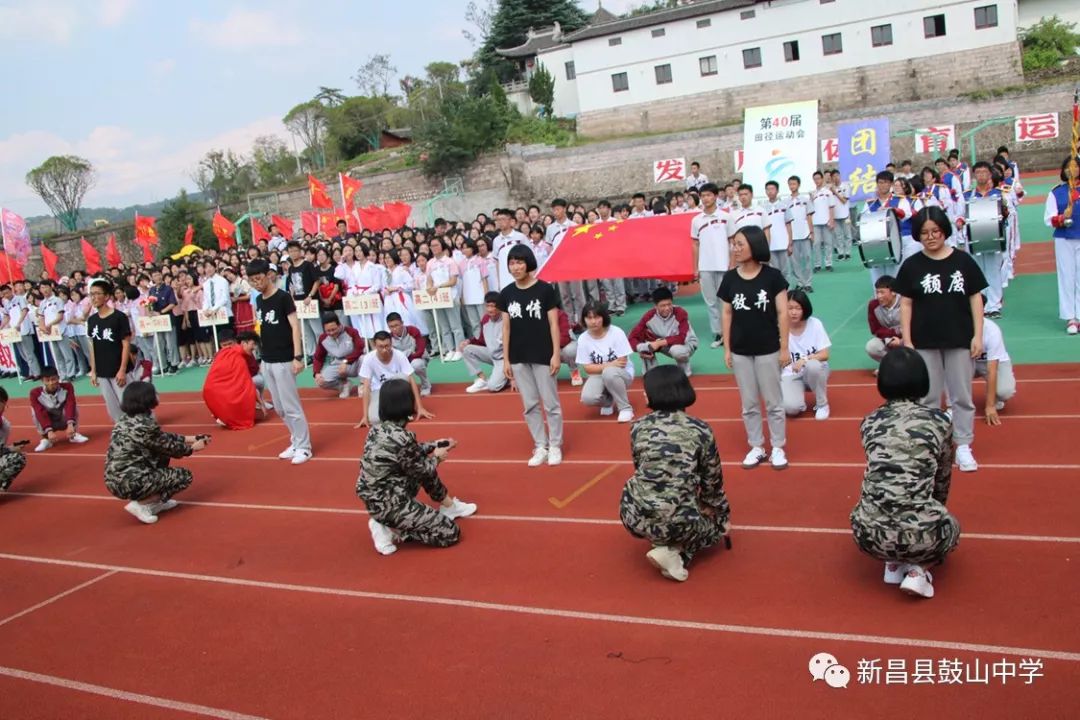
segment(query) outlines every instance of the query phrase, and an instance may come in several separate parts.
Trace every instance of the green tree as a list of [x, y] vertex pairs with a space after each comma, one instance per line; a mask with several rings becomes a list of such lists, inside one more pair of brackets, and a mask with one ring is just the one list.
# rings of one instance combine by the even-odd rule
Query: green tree
[[371, 56], [358, 70], [353, 79], [364, 94], [370, 97], [389, 97], [389, 89], [391, 80], [397, 72], [397, 68], [392, 65], [388, 54], [376, 54]]
[[211, 150], [206, 153], [199, 163], [192, 177], [197, 186], [206, 196], [212, 205], [218, 205], [236, 202], [242, 199], [246, 193], [253, 189], [254, 183], [252, 168], [230, 150]]
[[503, 94], [501, 100], [492, 94], [477, 97], [472, 95], [464, 94], [446, 98], [441, 104], [439, 113], [418, 128], [416, 136], [421, 152], [421, 162], [426, 173], [430, 175], [443, 175], [463, 170], [483, 152], [499, 146], [505, 142], [507, 130], [514, 112]]
[[1028, 28], [1022, 28], [1019, 33], [1023, 48], [1023, 70], [1028, 71], [1056, 66], [1066, 59], [1075, 55], [1080, 43], [1080, 33], [1075, 32], [1077, 24], [1063, 21], [1055, 15], [1050, 17], [1044, 17], [1037, 23]]
[[94, 166], [87, 160], [73, 155], [49, 157], [43, 164], [27, 173], [25, 180], [28, 186], [42, 199], [59, 222], [69, 231], [74, 231], [78, 228], [79, 213], [84, 197], [95, 181]]
[[552, 115], [555, 79], [542, 62], [537, 61], [537, 66], [529, 81], [529, 89], [530, 97], [540, 108], [540, 116], [549, 119]]
[[347, 99], [340, 89], [321, 86], [313, 99], [328, 107], [335, 107], [342, 104]]
[[293, 107], [284, 117], [282, 122], [291, 133], [299, 137], [305, 148], [305, 154], [309, 157], [316, 168], [326, 167], [325, 146], [328, 108], [318, 101], [314, 99]]
[[564, 33], [584, 27], [588, 18], [574, 0], [499, 0], [497, 8], [490, 22], [490, 29], [476, 56], [478, 71], [493, 70], [500, 81], [505, 82], [512, 80], [517, 71], [515, 64], [499, 55], [494, 51], [518, 46], [526, 42], [528, 29], [546, 27], [558, 22]]
[[348, 98], [343, 104], [330, 110], [327, 115], [328, 123], [327, 127], [328, 143], [340, 159], [348, 160], [378, 148], [380, 132], [389, 127], [389, 123], [395, 116], [396, 103], [384, 97], [368, 97], [358, 96]]
[[217, 248], [217, 241], [212, 231], [211, 223], [207, 216], [207, 208], [191, 199], [185, 190], [181, 189], [177, 196], [165, 204], [160, 213], [156, 224], [160, 237], [162, 255], [172, 255], [182, 247], [187, 225], [191, 224], [194, 229], [194, 243], [204, 249]]
[[655, 0], [632, 8], [621, 17], [631, 17], [649, 14], [660, 11], [675, 8], [679, 4], [678, 0]]
[[297, 161], [289, 150], [285, 142], [277, 136], [259, 136], [254, 140], [252, 148], [252, 166], [254, 185], [260, 189], [277, 187], [284, 184], [297, 177], [298, 173]]

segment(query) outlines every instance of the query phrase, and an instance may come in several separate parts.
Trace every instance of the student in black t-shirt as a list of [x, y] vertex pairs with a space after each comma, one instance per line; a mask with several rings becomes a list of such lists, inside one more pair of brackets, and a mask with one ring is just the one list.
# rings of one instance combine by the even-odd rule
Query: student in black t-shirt
[[[286, 281], [286, 290], [296, 303], [317, 298], [318, 293], [317, 276], [314, 264], [304, 258], [302, 245], [296, 241], [289, 241], [287, 247], [290, 265]], [[324, 332], [320, 317], [300, 321], [303, 334], [305, 335], [305, 346], [308, 350], [308, 356], [313, 355], [318, 337]]]
[[[786, 468], [788, 463], [784, 449], [786, 442], [786, 416], [782, 397], [781, 370], [792, 361], [788, 350], [787, 283], [780, 271], [767, 264], [770, 258], [769, 244], [764, 231], [760, 227], [748, 226], [739, 230], [732, 238], [731, 251], [737, 266], [735, 272], [725, 272], [716, 295], [723, 301], [722, 315], [723, 337], [727, 339], [725, 350], [725, 364], [733, 369], [741, 400], [743, 420], [751, 449], [743, 461], [743, 468], [752, 468], [767, 460], [777, 471]], [[760, 404], [765, 402], [772, 452], [768, 456], [764, 449], [764, 436]]]
[[122, 391], [127, 381], [128, 370], [133, 366], [131, 354], [131, 327], [129, 319], [124, 313], [113, 309], [108, 303], [114, 292], [114, 286], [107, 280], [97, 279], [90, 282], [89, 293], [95, 312], [87, 318], [87, 332], [90, 339], [90, 381], [93, 386], [100, 388], [109, 415], [115, 424], [124, 416], [121, 408]]
[[[558, 307], [554, 289], [549, 283], [534, 278], [537, 262], [532, 250], [522, 243], [509, 249], [507, 264], [514, 282], [505, 286], [501, 292], [498, 305], [503, 317], [503, 368], [505, 376], [514, 383], [521, 394], [525, 418], [534, 441], [534, 452], [527, 464], [531, 467], [539, 466], [546, 460], [549, 465], [559, 465], [562, 460], [562, 440], [563, 428], [562, 413], [557, 391], [556, 378], [561, 364]], [[547, 430], [540, 409], [541, 401], [547, 417]]]
[[918, 351], [926, 363], [930, 378], [930, 392], [923, 402], [939, 409], [944, 388], [952, 399], [956, 461], [961, 471], [971, 472], [978, 468], [970, 447], [973, 441], [975, 411], [972, 398], [973, 361], [982, 354], [982, 327], [983, 305], [981, 293], [989, 284], [972, 256], [948, 246], [946, 242], [952, 231], [952, 225], [943, 210], [933, 205], [919, 211], [912, 220], [913, 237], [923, 245], [923, 250], [904, 261], [895, 282], [895, 291], [901, 295], [901, 330], [905, 345]]

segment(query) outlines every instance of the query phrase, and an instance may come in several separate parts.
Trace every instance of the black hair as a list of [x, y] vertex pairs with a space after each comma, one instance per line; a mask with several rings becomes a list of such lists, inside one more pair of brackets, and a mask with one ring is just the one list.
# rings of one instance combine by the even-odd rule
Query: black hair
[[708, 182], [699, 187], [698, 191], [699, 193], [710, 192], [718, 195], [720, 191], [719, 187], [715, 183], [711, 182]]
[[789, 182], [793, 180], [797, 182], [800, 186], [801, 184], [801, 178], [797, 175], [791, 175], [793, 176], [789, 176], [788, 181]]
[[928, 172], [931, 173], [934, 179], [935, 183], [940, 184], [941, 182], [941, 177], [935, 168], [928, 166], [924, 166], [920, 171], [919, 175], [921, 176]]
[[585, 320], [588, 315], [594, 315], [601, 318], [603, 327], [606, 328], [611, 325], [611, 314], [606, 304], [595, 300], [590, 300], [583, 306], [580, 323], [585, 326]]
[[667, 412], [682, 411], [694, 404], [696, 400], [696, 393], [684, 371], [676, 365], [659, 365], [646, 372], [643, 380], [648, 406], [652, 411]]
[[48, 365], [41, 368], [40, 377], [42, 379], [57, 377], [59, 377], [59, 372], [55, 366]]
[[403, 321], [401, 315], [397, 312], [390, 312], [386, 317], [386, 322], [389, 323], [395, 321]]
[[535, 255], [531, 249], [527, 245], [521, 244], [517, 244], [510, 248], [507, 257], [507, 263], [515, 260], [524, 262], [528, 272], [534, 272], [537, 268], [537, 263]]
[[664, 286], [658, 286], [651, 294], [651, 299], [654, 304], [667, 300], [673, 300], [674, 296], [671, 290]]
[[986, 161], [978, 161], [971, 167], [973, 173], [975, 169], [984, 168], [988, 170], [993, 171], [993, 169], [990, 163]]
[[632, 196], [632, 200], [635, 200], [639, 198], [643, 200], [645, 200], [645, 196], [643, 193], [637, 192], [639, 193], [634, 193]]
[[408, 422], [416, 413], [415, 399], [411, 382], [400, 378], [396, 378], [383, 383], [379, 391], [378, 410], [380, 420], [390, 422]]
[[255, 275], [266, 274], [271, 270], [269, 264], [264, 258], [259, 258], [252, 261], [246, 265], [246, 273], [249, 279]]
[[700, 167], [700, 164], [696, 161], [692, 161], [690, 165], [692, 167]]
[[129, 286], [124, 289], [125, 296], [126, 296], [128, 300], [137, 300], [140, 296], [140, 290], [136, 287]]
[[1002, 145], [998, 147], [996, 152], [1000, 155], [1004, 153], [1004, 154], [1008, 154], [1009, 150], [1007, 146], [1003, 145]]
[[343, 219], [340, 219], [336, 221], [335, 226], [342, 225], [344, 225], [343, 224], [347, 226], [347, 221]]
[[[295, 240], [292, 240], [287, 242], [286, 246], [286, 250], [294, 248], [298, 249], [302, 249], [302, 246], [300, 242]], [[343, 222], [342, 220], [338, 222]]]
[[485, 294], [484, 299], [484, 304], [492, 303], [498, 305], [500, 301], [501, 297], [501, 293], [497, 291], [490, 291]]
[[944, 211], [935, 205], [924, 207], [915, 214], [912, 220], [912, 236], [917, 240], [920, 238], [922, 229], [926, 222], [932, 221], [942, 230], [944, 238], [947, 239], [952, 235], [952, 224]]
[[743, 235], [751, 251], [751, 258], [755, 261], [761, 263], [767, 263], [771, 258], [768, 241], [762, 228], [753, 225], [749, 225], [739, 229], [736, 233]]
[[324, 326], [328, 323], [341, 324], [341, 322], [335, 313], [331, 312], [324, 312], [321, 316], [320, 320]]
[[894, 288], [895, 278], [889, 275], [883, 275], [875, 281], [874, 286], [876, 289], [887, 288], [891, 290]]
[[551, 207], [560, 207], [567, 208], [568, 204], [566, 200], [562, 198], [556, 198], [551, 201]]
[[236, 334], [236, 342], [245, 342], [254, 341], [257, 345], [261, 345], [261, 340], [258, 334], [253, 331], [244, 331]]
[[1068, 173], [1068, 167], [1071, 162], [1075, 160], [1080, 164], [1080, 160], [1070, 155], [1066, 157], [1061, 166], [1060, 177], [1061, 182], [1065, 183], [1069, 183]]
[[158, 405], [158, 398], [156, 390], [152, 384], [148, 382], [137, 381], [127, 384], [123, 392], [121, 403], [121, 410], [128, 416], [144, 415], [152, 412]]
[[893, 173], [887, 170], [884, 170], [877, 173], [875, 178], [876, 182], [881, 182], [879, 181], [886, 180], [891, 184], [895, 181], [895, 177]]
[[8, 391], [0, 385], [0, 403], [7, 403], [9, 400]]
[[110, 296], [114, 293], [114, 286], [112, 282], [103, 278], [95, 278], [88, 283], [88, 290], [98, 284], [106, 294]]
[[799, 304], [802, 310], [803, 320], [807, 320], [812, 317], [813, 309], [812, 304], [806, 292], [801, 289], [795, 289], [788, 292], [788, 300]]
[[392, 342], [392, 337], [388, 331], [380, 330], [374, 334], [372, 339], [373, 343], [378, 341], [387, 340]]
[[765, 187], [768, 188], [769, 186], [773, 186], [778, 192], [779, 190], [779, 185], [777, 181], [773, 180], [770, 180], [765, 183]]
[[738, 187], [738, 191], [740, 192], [744, 190], [748, 190], [753, 195], [753, 186], [747, 183], [741, 183]]
[[611, 209], [611, 204], [608, 200], [604, 199], [601, 199], [597, 204], [596, 208], [605, 207]]
[[823, 178], [823, 174], [821, 170], [816, 170], [812, 173], [812, 177], [822, 176]]
[[929, 393], [930, 389], [929, 373], [925, 361], [918, 352], [904, 345], [887, 352], [879, 365], [877, 381], [878, 392], [886, 401], [899, 400], [919, 401]]

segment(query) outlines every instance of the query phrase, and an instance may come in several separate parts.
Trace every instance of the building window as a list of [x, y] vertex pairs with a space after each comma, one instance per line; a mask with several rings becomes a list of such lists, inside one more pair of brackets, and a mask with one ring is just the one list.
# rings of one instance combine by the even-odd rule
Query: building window
[[744, 64], [744, 68], [748, 69], [753, 68], [760, 67], [762, 63], [761, 60], [761, 53], [760, 48], [751, 48], [742, 50]]
[[876, 26], [871, 28], [872, 46], [875, 47], [888, 46], [893, 44], [891, 24]]
[[651, 36], [654, 38], [663, 37], [666, 33], [664, 28], [660, 28], [651, 30]]
[[576, 79], [576, 72], [575, 65], [574, 61], [570, 61], [565, 63], [565, 68], [566, 80], [571, 81]]
[[701, 19], [696, 21], [696, 27], [699, 29], [707, 28], [711, 26], [711, 21], [710, 17], [705, 19]]
[[824, 55], [842, 54], [842, 37], [840, 33], [822, 35], [823, 51]]
[[608, 43], [609, 47], [619, 46], [622, 42], [621, 37], [608, 38]]
[[665, 64], [663, 65], [659, 65], [654, 67], [656, 82], [659, 85], [672, 83], [672, 79], [671, 64]]
[[975, 25], [976, 29], [984, 29], [998, 26], [997, 9], [997, 5], [990, 5], [988, 6], [978, 7], [974, 9]]
[[709, 76], [718, 74], [718, 68], [716, 55], [699, 58], [699, 62], [700, 72], [701, 76]]
[[612, 74], [612, 83], [614, 92], [620, 92], [629, 90], [628, 76], [626, 72]]
[[751, 9], [751, 10], [742, 11], [740, 14], [740, 20], [746, 20], [754, 18], [756, 15], [755, 10]]
[[783, 44], [784, 49], [785, 61], [790, 62], [798, 61], [800, 58], [798, 41], [788, 41]]
[[946, 31], [945, 18], [944, 14], [924, 17], [924, 34], [925, 38], [932, 38], [946, 36]]

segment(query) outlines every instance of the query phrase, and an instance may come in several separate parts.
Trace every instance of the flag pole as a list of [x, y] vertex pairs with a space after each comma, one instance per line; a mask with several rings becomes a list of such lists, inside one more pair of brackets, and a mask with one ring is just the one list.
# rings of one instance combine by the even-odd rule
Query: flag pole
[[[10, 254], [8, 250], [6, 232], [2, 223], [0, 223], [0, 239], [2, 242], [5, 260], [10, 281], [14, 281]], [[14, 344], [9, 345], [16, 368], [17, 377], [20, 385], [25, 382], [19, 366], [18, 360], [19, 358]]]
[[339, 172], [339, 187], [342, 199], [342, 207], [343, 211], [347, 211], [347, 205], [344, 187], [343, 177], [343, 173]]
[[[1080, 86], [1074, 92], [1072, 111], [1071, 146], [1070, 161], [1077, 164], [1080, 171], [1080, 160], [1078, 160], [1078, 147], [1080, 147]], [[1079, 173], [1068, 172], [1068, 167], [1070, 163], [1066, 163], [1067, 178], [1067, 199], [1066, 206], [1063, 212], [1063, 216], [1068, 224], [1072, 224], [1073, 207], [1075, 203], [1074, 196], [1080, 183]]]

